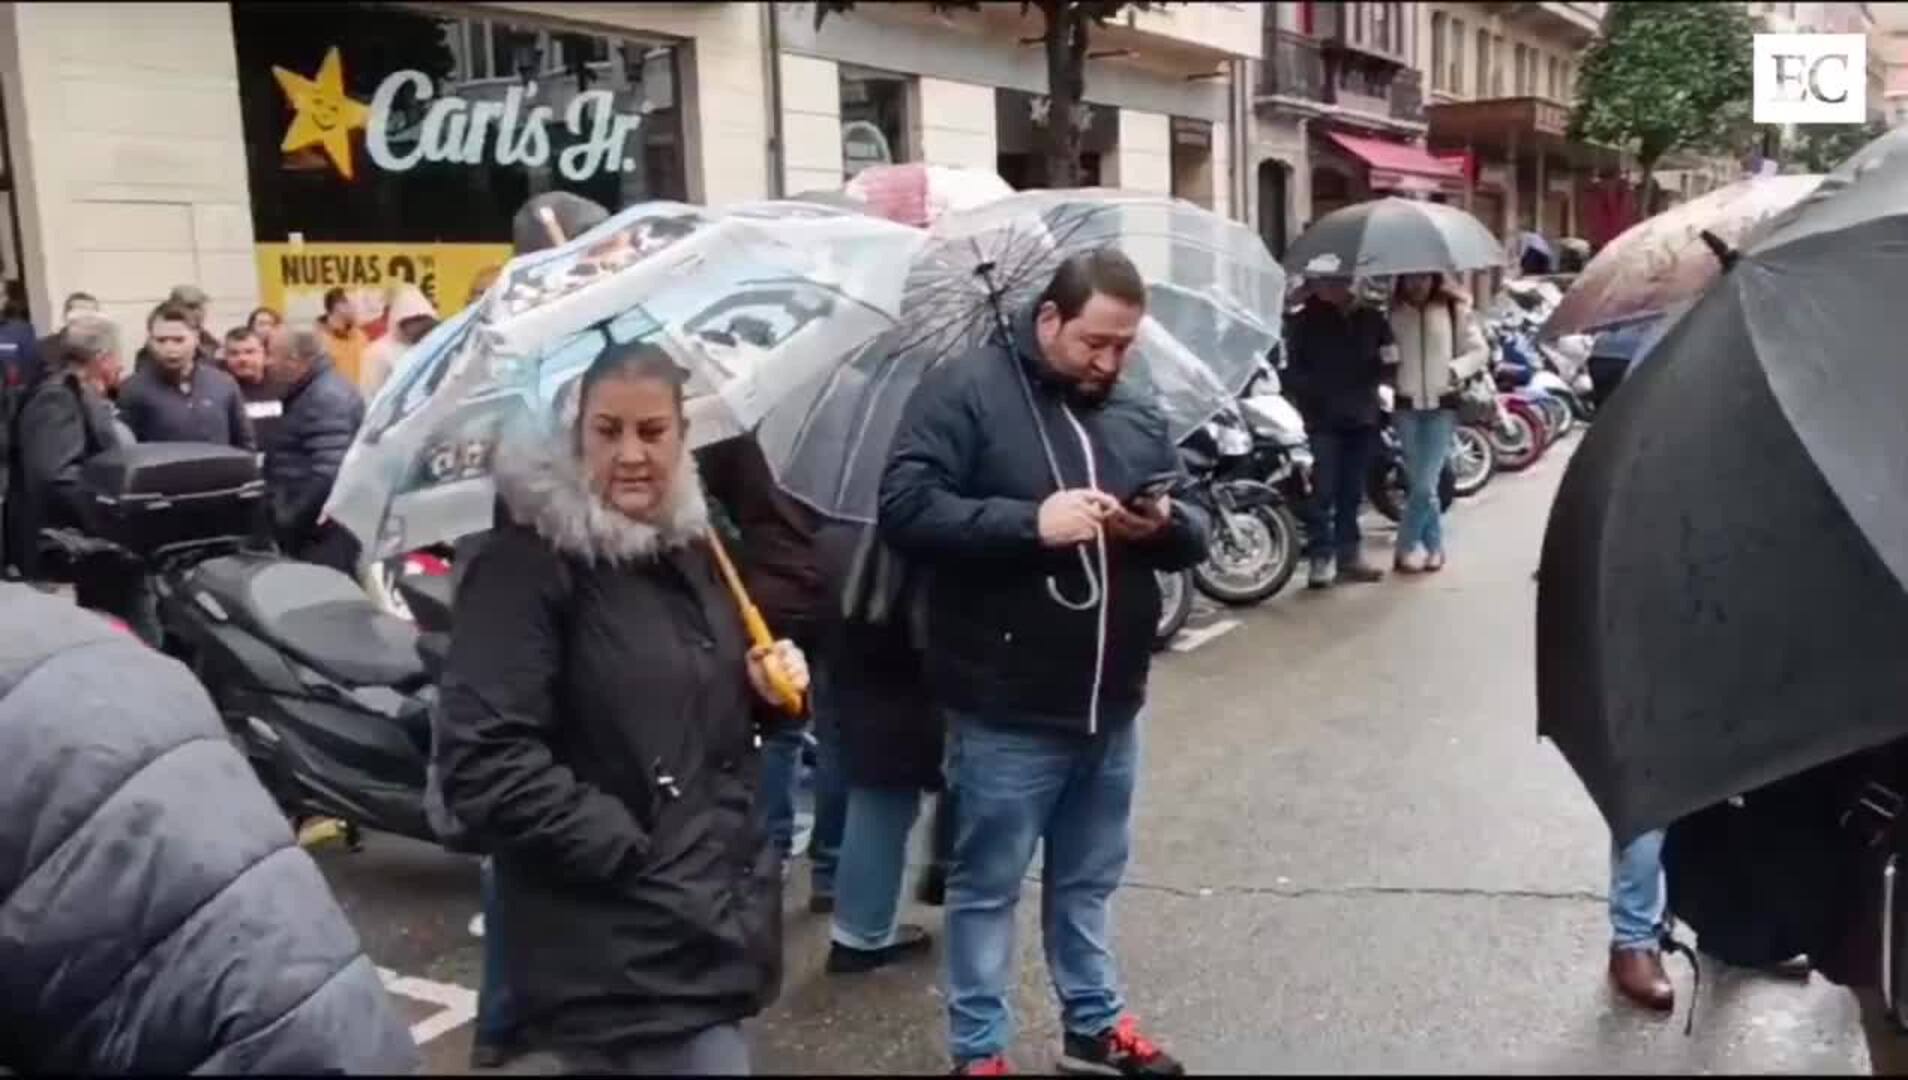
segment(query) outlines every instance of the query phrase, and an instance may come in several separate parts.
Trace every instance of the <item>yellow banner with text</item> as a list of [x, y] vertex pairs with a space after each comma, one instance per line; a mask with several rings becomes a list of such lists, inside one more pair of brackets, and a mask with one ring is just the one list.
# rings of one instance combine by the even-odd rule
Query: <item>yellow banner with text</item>
[[256, 245], [262, 303], [279, 310], [289, 322], [311, 322], [323, 315], [323, 296], [332, 288], [344, 288], [352, 300], [361, 325], [380, 331], [390, 288], [407, 283], [419, 287], [442, 319], [464, 308], [472, 298], [473, 287], [509, 260], [512, 248], [506, 244], [420, 243], [265, 243]]

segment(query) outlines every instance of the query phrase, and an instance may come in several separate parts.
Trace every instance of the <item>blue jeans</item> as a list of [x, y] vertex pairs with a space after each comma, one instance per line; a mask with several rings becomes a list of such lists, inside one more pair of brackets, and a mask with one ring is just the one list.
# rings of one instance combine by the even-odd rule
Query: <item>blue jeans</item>
[[1092, 1036], [1109, 1029], [1124, 1011], [1108, 940], [1109, 900], [1122, 879], [1128, 856], [1130, 816], [1137, 770], [1139, 718], [1094, 736], [994, 725], [975, 715], [950, 715], [949, 785], [955, 794], [956, 837], [947, 895], [946, 943], [951, 1052], [958, 1063], [1002, 1055], [1014, 1035], [1009, 996], [1015, 984], [1015, 907], [1037, 845], [1043, 848], [1041, 915], [1044, 951], [1067, 1031]]
[[[828, 708], [828, 686], [825, 668], [811, 657], [811, 705], [816, 741], [816, 762], [812, 779], [814, 815], [808, 851], [812, 869], [812, 891], [819, 895], [832, 895], [837, 854], [841, 841], [847, 804], [840, 764], [839, 732]], [[764, 743], [760, 794], [758, 800], [765, 830], [785, 860], [792, 851], [795, 827], [796, 795], [800, 772], [801, 728], [786, 728], [770, 736]]]
[[831, 940], [849, 948], [869, 950], [883, 948], [893, 942], [907, 858], [907, 842], [919, 814], [920, 790], [912, 788], [880, 788], [856, 786], [849, 790], [835, 886], [836, 905]]
[[1456, 411], [1447, 409], [1419, 410], [1399, 411], [1394, 418], [1401, 444], [1408, 493], [1396, 544], [1399, 554], [1419, 547], [1427, 553], [1442, 553], [1441, 506], [1438, 493], [1440, 474], [1449, 454], [1456, 425]]
[[1313, 432], [1310, 440], [1314, 455], [1313, 494], [1306, 508], [1307, 557], [1315, 559], [1337, 558], [1342, 561], [1358, 559], [1362, 549], [1362, 536], [1358, 521], [1372, 456], [1378, 445], [1377, 431], [1369, 428], [1342, 430], [1323, 427]]
[[480, 903], [484, 921], [481, 945], [481, 967], [474, 1040], [480, 1044], [501, 1045], [514, 1024], [514, 998], [505, 974], [502, 946], [504, 928], [496, 917], [495, 871], [492, 859], [485, 856], [480, 865]]
[[1656, 949], [1664, 916], [1664, 895], [1661, 856], [1664, 834], [1661, 829], [1640, 834], [1626, 846], [1617, 848], [1613, 845], [1609, 909], [1612, 931], [1612, 947], [1619, 949]]

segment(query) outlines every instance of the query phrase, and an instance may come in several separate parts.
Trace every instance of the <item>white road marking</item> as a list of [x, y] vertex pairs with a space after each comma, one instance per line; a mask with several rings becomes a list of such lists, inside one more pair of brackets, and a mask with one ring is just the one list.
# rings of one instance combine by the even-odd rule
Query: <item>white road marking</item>
[[477, 992], [455, 984], [443, 983], [412, 976], [403, 976], [389, 969], [378, 967], [378, 974], [387, 991], [396, 995], [438, 1006], [441, 1010], [410, 1026], [411, 1034], [415, 1044], [422, 1046], [474, 1020], [477, 1012]]
[[1180, 653], [1188, 653], [1197, 649], [1217, 638], [1237, 629], [1243, 624], [1237, 619], [1225, 619], [1205, 627], [1193, 630], [1182, 630], [1175, 638], [1170, 646], [1171, 650]]

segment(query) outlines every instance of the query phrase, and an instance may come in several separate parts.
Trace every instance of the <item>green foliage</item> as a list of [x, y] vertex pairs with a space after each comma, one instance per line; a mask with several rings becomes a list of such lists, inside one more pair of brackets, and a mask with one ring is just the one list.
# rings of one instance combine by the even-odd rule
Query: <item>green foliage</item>
[[1826, 173], [1832, 171], [1870, 142], [1888, 133], [1889, 125], [1877, 119], [1864, 124], [1832, 125], [1798, 125], [1794, 138], [1785, 149], [1810, 173]]
[[1753, 22], [1741, 3], [1687, 3], [1639, 0], [1609, 5], [1602, 34], [1588, 52], [1581, 67], [1579, 103], [1569, 125], [1571, 138], [1631, 148], [1647, 173], [1667, 153], [1678, 149], [1727, 151], [1741, 147], [1749, 135], [1753, 84]]

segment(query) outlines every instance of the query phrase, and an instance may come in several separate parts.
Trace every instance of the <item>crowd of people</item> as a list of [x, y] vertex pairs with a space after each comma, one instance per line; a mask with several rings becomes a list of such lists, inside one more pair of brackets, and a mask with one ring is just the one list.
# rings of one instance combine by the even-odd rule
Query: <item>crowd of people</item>
[[362, 326], [352, 297], [340, 287], [325, 294], [325, 315], [308, 326], [287, 324], [276, 310], [263, 306], [220, 336], [207, 327], [208, 296], [194, 284], [179, 285], [145, 317], [144, 339], [127, 363], [119, 328], [84, 291], [66, 297], [58, 329], [38, 337], [26, 319], [23, 292], [12, 282], [0, 339], [0, 383], [5, 389], [0, 484], [6, 519], [0, 565], [24, 580], [70, 576], [83, 604], [116, 613], [150, 641], [157, 636], [139, 568], [87, 535], [92, 509], [80, 490], [80, 469], [96, 455], [128, 443], [192, 442], [228, 446], [259, 454], [267, 487], [269, 512], [260, 529], [286, 553], [348, 570], [355, 559], [355, 540], [320, 521], [322, 506], [364, 414], [364, 404], [389, 376], [399, 354], [436, 326], [437, 312], [414, 285], [398, 285], [387, 295], [382, 316]]
[[[781, 490], [751, 436], [689, 450], [682, 370], [654, 344], [610, 343], [588, 366], [552, 432], [519, 432], [497, 449], [494, 527], [456, 544], [454, 627], [431, 728], [432, 823], [482, 859], [483, 958], [472, 1065], [515, 1072], [747, 1073], [743, 1023], [773, 1002], [781, 986], [783, 897], [793, 859], [796, 779], [808, 730], [816, 751], [808, 908], [831, 919], [828, 973], [849, 978], [933, 951], [934, 933], [899, 920], [910, 834], [934, 794], [933, 858], [918, 895], [942, 907], [949, 1057], [957, 1075], [1005, 1075], [1013, 1042], [1017, 903], [1039, 851], [1041, 940], [1063, 1021], [1062, 1067], [1118, 1075], [1180, 1075], [1186, 1070], [1135, 1017], [1115, 969], [1108, 910], [1126, 869], [1159, 595], [1155, 573], [1194, 566], [1207, 555], [1208, 511], [1154, 485], [1181, 468], [1162, 413], [1123, 372], [1146, 311], [1146, 284], [1126, 256], [1109, 248], [1065, 259], [1037, 300], [1008, 316], [1009, 334], [930, 372], [907, 406], [882, 476], [877, 525], [828, 522]], [[0, 1041], [0, 1067], [102, 1071], [399, 1071], [416, 1057], [324, 884], [223, 737], [206, 695], [181, 669], [20, 585], [6, 585], [0, 630], [18, 623], [25, 645], [0, 654], [0, 709], [36, 717], [32, 733], [0, 724], [0, 749], [19, 743], [50, 763], [76, 737], [125, 767], [44, 766], [48, 787], [0, 799], [0, 894], [18, 895], [46, 859], [32, 826], [53, 810], [104, 805], [142, 762], [165, 760], [180, 774], [146, 795], [170, 844], [148, 878], [199, 932], [169, 938], [154, 919], [111, 930], [108, 911], [158, 911], [152, 899], [86, 893], [84, 874], [47, 875], [77, 929], [32, 929], [28, 964], [51, 972], [83, 930], [167, 979], [71, 981], [71, 992], [0, 1006], [0, 1018], [51, 1023], [105, 1015], [82, 1039]], [[206, 295], [185, 285], [151, 312], [129, 377], [116, 327], [85, 293], [69, 297], [58, 332], [37, 338], [12, 306], [0, 332], [9, 413], [8, 561], [29, 580], [42, 577], [40, 530], [87, 531], [77, 472], [94, 455], [129, 441], [219, 443], [262, 454], [273, 539], [286, 554], [352, 569], [356, 543], [320, 519], [366, 399], [437, 319], [422, 295], [393, 294], [378, 328], [360, 327], [349, 296], [334, 291], [314, 325], [289, 325], [267, 308], [218, 337], [205, 327]], [[1367, 303], [1345, 279], [1317, 278], [1287, 327], [1287, 387], [1313, 433], [1317, 496], [1307, 509], [1311, 586], [1380, 581], [1357, 526], [1366, 470], [1386, 421], [1398, 427], [1410, 492], [1393, 566], [1399, 574], [1437, 573], [1447, 562], [1437, 489], [1459, 386], [1489, 360], [1468, 296], [1449, 279], [1404, 274], [1384, 309]], [[1636, 845], [1614, 863], [1612, 977], [1632, 998], [1663, 1008], [1654, 850]], [[76, 597], [156, 641], [139, 574], [103, 551], [77, 551]], [[608, 217], [587, 200], [560, 194], [533, 199], [513, 224], [519, 254], [548, 246], [545, 210], [573, 237]], [[708, 539], [725, 535], [779, 641], [752, 644]], [[61, 731], [60, 695], [96, 675], [89, 648], [113, 674], [91, 689], [91, 728]], [[192, 981], [216, 948], [257, 961], [201, 1003]], [[808, 706], [791, 716], [782, 691], [792, 686]]]

